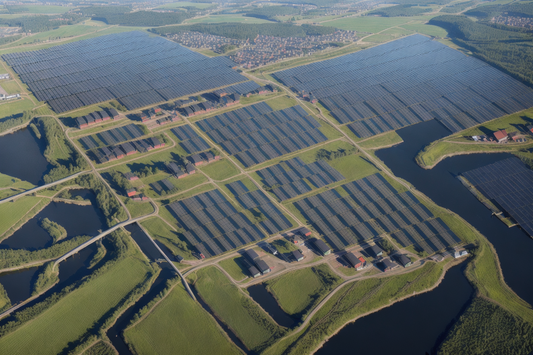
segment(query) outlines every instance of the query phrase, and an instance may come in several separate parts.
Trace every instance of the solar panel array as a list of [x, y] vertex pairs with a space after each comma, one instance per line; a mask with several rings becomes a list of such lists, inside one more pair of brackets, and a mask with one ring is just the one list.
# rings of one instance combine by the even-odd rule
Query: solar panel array
[[114, 145], [130, 140], [138, 138], [144, 135], [143, 131], [139, 127], [134, 124], [127, 124], [129, 125], [113, 128], [109, 130], [101, 132], [91, 136], [86, 136], [79, 139], [87, 149], [91, 149], [106, 146]]
[[262, 87], [253, 81], [249, 81], [247, 82], [241, 83], [224, 88], [213, 91], [213, 93], [218, 94], [226, 93], [227, 94], [235, 94], [244, 95], [250, 93], [255, 90]]
[[246, 167], [254, 165], [313, 145], [328, 140], [319, 129], [320, 124], [300, 106], [295, 106], [279, 111], [273, 111], [266, 103], [262, 102], [257, 104], [242, 108], [197, 122], [198, 126], [216, 143], [220, 145], [227, 153], [235, 157]]
[[[301, 200], [294, 203], [301, 213], [313, 226], [317, 231], [323, 235], [330, 245], [334, 246], [338, 249], [343, 249], [351, 245], [361, 243], [384, 233], [390, 233], [404, 231], [415, 225], [420, 225], [428, 220], [433, 225], [432, 214], [410, 191], [400, 193], [379, 174], [375, 174], [340, 186], [348, 195], [343, 197], [335, 190], [330, 190]], [[418, 250], [426, 250], [426, 245], [431, 245], [421, 236], [420, 240], [413, 239], [409, 245], [413, 244]], [[460, 241], [453, 233], [448, 231], [451, 240], [447, 246]]]
[[210, 149], [209, 144], [201, 137], [188, 125], [183, 125], [171, 129], [172, 133], [181, 141], [179, 144], [188, 154], [192, 154], [204, 151]]
[[310, 164], [306, 164], [298, 157], [297, 157], [258, 171], [256, 173], [262, 178], [264, 185], [272, 188], [271, 192], [282, 201], [293, 198], [313, 190], [309, 183], [316, 188], [319, 188], [345, 179], [343, 175], [333, 168], [323, 160], [319, 160]]
[[463, 176], [467, 178], [478, 190], [491, 200], [493, 200], [513, 218], [529, 235], [533, 237], [533, 171], [527, 168], [518, 158], [512, 157], [492, 164], [463, 173]]
[[256, 209], [266, 217], [266, 220], [259, 222], [259, 225], [270, 235], [274, 234], [292, 227], [291, 223], [283, 214], [269, 199], [262, 191], [258, 190], [250, 191], [241, 181], [238, 181], [225, 185], [235, 196], [238, 202], [248, 210]]
[[404, 247], [415, 244], [417, 249], [425, 251], [429, 254], [433, 254], [437, 251], [445, 249], [460, 242], [460, 240], [439, 217], [437, 218], [410, 226], [408, 226], [401, 230], [390, 235]]
[[182, 200], [174, 202], [167, 207], [177, 220], [182, 228], [186, 230], [183, 235], [196, 249], [206, 257], [211, 257], [252, 242], [258, 241], [264, 237], [263, 233], [242, 213], [238, 213], [235, 209], [217, 189]]
[[150, 186], [152, 189], [160, 195], [162, 195], [163, 191], [167, 192], [171, 191], [175, 189], [175, 187], [171, 182], [166, 179], [164, 179], [159, 181], [151, 183]]
[[477, 59], [459, 52], [421, 35], [413, 35], [382, 45], [336, 58], [278, 72], [273, 75], [285, 84], [300, 92], [311, 92], [332, 114], [341, 123], [351, 123], [347, 126], [359, 137], [363, 138], [435, 118], [453, 132], [459, 131], [501, 116], [519, 111], [533, 106], [533, 90], [500, 71]]
[[231, 64], [223, 57], [209, 58], [161, 37], [151, 37], [143, 32], [134, 31], [117, 34], [112, 34], [35, 51], [6, 54], [2, 56], [39, 100], [48, 102], [54, 111], [59, 113], [117, 98], [126, 108], [130, 110], [198, 92], [243, 81], [248, 79], [231, 69]]

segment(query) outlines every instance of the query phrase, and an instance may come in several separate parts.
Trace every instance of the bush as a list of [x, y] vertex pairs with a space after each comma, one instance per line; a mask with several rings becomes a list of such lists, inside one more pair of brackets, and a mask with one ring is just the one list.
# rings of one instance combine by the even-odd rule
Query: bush
[[64, 239], [67, 235], [67, 233], [64, 227], [63, 227], [57, 223], [52, 221], [47, 218], [44, 218], [41, 222], [41, 226], [52, 238], [54, 243], [58, 242], [59, 240]]

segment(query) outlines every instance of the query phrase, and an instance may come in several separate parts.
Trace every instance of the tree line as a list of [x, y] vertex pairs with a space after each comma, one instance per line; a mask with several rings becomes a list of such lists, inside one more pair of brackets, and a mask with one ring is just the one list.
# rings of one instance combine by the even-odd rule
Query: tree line
[[36, 16], [26, 16], [14, 18], [0, 18], [0, 26], [21, 27], [23, 32], [28, 33], [37, 33], [51, 30], [63, 25], [72, 25], [80, 22], [86, 18], [76, 14], [61, 14], [61, 20], [57, 19], [57, 15], [53, 16], [40, 15]]
[[41, 220], [40, 225], [51, 237], [53, 239], [53, 243], [55, 243], [63, 239], [67, 236], [67, 233], [64, 227], [57, 223], [47, 218], [43, 218], [45, 219]]
[[477, 8], [465, 12], [465, 15], [469, 16], [476, 17], [483, 20], [489, 20], [496, 16], [504, 14], [504, 13], [510, 16], [525, 17], [533, 17], [533, 3], [515, 3], [499, 5], [491, 5], [481, 6]]
[[108, 14], [104, 16], [93, 16], [91, 19], [104, 22], [110, 25], [139, 26], [163, 26], [182, 23], [185, 20], [195, 15], [190, 12], [179, 12], [161, 13], [149, 11], [136, 11], [138, 12]]
[[475, 56], [485, 61], [515, 77], [528, 83], [533, 85], [533, 47], [530, 45], [533, 39], [533, 34], [524, 29], [473, 21], [465, 16], [443, 15], [434, 18], [429, 21], [429, 24], [439, 26], [445, 29], [456, 44], [471, 51]]
[[279, 37], [304, 37], [308, 35], [324, 35], [334, 33], [335, 27], [305, 25], [297, 26], [292, 24], [284, 23], [245, 24], [239, 23], [221, 23], [217, 24], [197, 24], [178, 26], [172, 26], [160, 28], [154, 28], [149, 31], [161, 35], [171, 35], [191, 31], [237, 39], [254, 39], [259, 35], [263, 35]]
[[33, 117], [33, 113], [30, 111], [24, 111], [23, 114], [19, 114], [2, 118], [1, 120], [0, 118], [0, 133], [4, 132], [12, 128], [25, 124], [30, 121]]

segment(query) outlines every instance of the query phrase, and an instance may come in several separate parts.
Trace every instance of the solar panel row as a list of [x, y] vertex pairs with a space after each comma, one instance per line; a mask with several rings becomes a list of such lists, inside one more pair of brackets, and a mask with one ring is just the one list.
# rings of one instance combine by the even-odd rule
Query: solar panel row
[[209, 58], [160, 37], [150, 37], [146, 33], [134, 31], [103, 36], [31, 52], [4, 54], [3, 58], [21, 78], [40, 101], [47, 101], [55, 112], [62, 112], [112, 99], [117, 99], [130, 110], [198, 92], [248, 80], [231, 69], [228, 59], [223, 57]]
[[[413, 225], [419, 225], [425, 221], [433, 225], [432, 213], [409, 191], [400, 193], [379, 174], [375, 174], [359, 180], [345, 184], [341, 186], [348, 195], [343, 197], [335, 190], [330, 190], [298, 201], [294, 204], [302, 214], [329, 243], [339, 249], [343, 249], [351, 245], [360, 243], [384, 233], [392, 233], [393, 236], [400, 235]], [[460, 240], [444, 225], [446, 233], [440, 230], [440, 235], [445, 235], [449, 242], [444, 246], [448, 246], [456, 243]], [[420, 238], [411, 242], [418, 250], [425, 250], [427, 243]], [[433, 238], [435, 233], [426, 235]]]
[[242, 213], [238, 213], [235, 209], [218, 190], [213, 190], [205, 193], [182, 200], [174, 202], [167, 207], [177, 220], [179, 224], [186, 231], [182, 234], [187, 240], [193, 246], [206, 257], [211, 257], [260, 239], [264, 237], [263, 233]]
[[463, 174], [474, 186], [488, 198], [494, 201], [516, 221], [529, 235], [533, 237], [533, 171], [527, 168], [518, 158], [512, 157], [483, 167], [468, 171]]
[[[133, 124], [127, 124], [129, 125], [113, 128], [109, 130], [98, 133], [94, 135], [83, 137], [80, 140], [87, 149], [91, 149], [105, 146], [114, 145], [118, 144], [122, 142], [142, 137], [144, 133], [137, 125]], [[100, 143], [94, 138], [98, 138], [101, 143]]]
[[324, 161], [320, 160], [306, 165], [300, 158], [297, 157], [292, 159], [258, 171], [257, 174], [261, 177], [264, 184], [272, 189], [271, 191], [282, 201], [296, 197], [312, 190], [308, 183], [312, 184], [316, 189], [339, 181], [344, 180], [344, 176]]
[[179, 143], [182, 148], [189, 154], [193, 154], [207, 150], [211, 148], [207, 142], [201, 137], [188, 125], [182, 125], [184, 126], [179, 126], [172, 129], [171, 130], [181, 142]]
[[435, 118], [453, 132], [459, 131], [501, 116], [519, 111], [533, 106], [533, 91], [525, 85], [474, 57], [468, 56], [421, 35], [413, 35], [376, 47], [328, 60], [285, 70], [273, 74], [278, 80], [302, 93], [313, 93], [341, 124], [349, 123], [348, 128], [359, 137], [363, 138]]
[[320, 124], [302, 108], [299, 105], [282, 110], [272, 112], [270, 108], [266, 108], [266, 104], [262, 103], [203, 120], [196, 124], [229, 154], [234, 156], [246, 167], [261, 163], [279, 156], [302, 149], [327, 140], [319, 129]]
[[227, 94], [234, 94], [245, 95], [261, 87], [260, 86], [260, 85], [252, 81], [248, 81], [248, 82], [241, 83], [224, 88], [213, 91], [213, 93], [218, 94], [226, 93]]

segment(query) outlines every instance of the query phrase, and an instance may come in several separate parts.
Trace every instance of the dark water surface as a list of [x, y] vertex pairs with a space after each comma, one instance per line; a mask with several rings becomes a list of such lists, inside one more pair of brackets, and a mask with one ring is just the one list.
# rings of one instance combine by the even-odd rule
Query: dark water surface
[[248, 287], [247, 290], [252, 298], [281, 326], [290, 328], [298, 321], [283, 311], [276, 300], [273, 295], [268, 292], [263, 284], [258, 284]]
[[25, 128], [8, 135], [0, 136], [0, 173], [12, 176], [29, 182], [35, 185], [41, 184], [43, 175], [51, 166], [43, 155], [44, 147], [33, 135], [29, 129]]
[[509, 228], [498, 219], [462, 185], [456, 176], [466, 171], [490, 164], [513, 155], [503, 153], [491, 154], [475, 154], [451, 157], [444, 160], [431, 170], [424, 170], [417, 165], [414, 159], [418, 152], [429, 143], [450, 134], [440, 123], [433, 120], [405, 128], [397, 132], [405, 142], [394, 147], [378, 151], [377, 155], [392, 171], [396, 175], [408, 181], [439, 205], [455, 212], [471, 224], [485, 236], [495, 247], [500, 261], [506, 283], [522, 298], [529, 303], [533, 305], [533, 282], [525, 282], [525, 280], [533, 280], [533, 264], [530, 259], [533, 254], [533, 240], [527, 234], [517, 227]]
[[40, 225], [42, 219], [47, 218], [59, 224], [65, 228], [67, 232], [67, 238], [83, 235], [95, 236], [99, 234], [99, 230], [107, 230], [105, 218], [101, 211], [93, 205], [84, 206], [57, 202], [52, 202], [34, 217], [27, 222], [11, 236], [4, 240], [0, 244], [0, 248], [35, 250], [47, 247], [52, 244], [52, 238]]
[[421, 355], [434, 353], [434, 347], [442, 341], [443, 337], [463, 311], [474, 293], [474, 289], [463, 274], [464, 266], [455, 266], [447, 272], [444, 279], [440, 285], [432, 291], [412, 297], [360, 319], [346, 326], [319, 349], [315, 354], [320, 355], [334, 354], [339, 355], [350, 354], [380, 355], [385, 354], [404, 355]]

